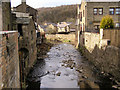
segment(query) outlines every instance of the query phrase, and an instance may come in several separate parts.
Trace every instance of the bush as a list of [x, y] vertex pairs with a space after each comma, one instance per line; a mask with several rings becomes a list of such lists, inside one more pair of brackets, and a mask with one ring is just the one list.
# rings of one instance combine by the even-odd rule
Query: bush
[[111, 18], [108, 14], [107, 16], [104, 16], [101, 21], [100, 26], [100, 28], [105, 29], [110, 29], [114, 28], [114, 23], [112, 17]]

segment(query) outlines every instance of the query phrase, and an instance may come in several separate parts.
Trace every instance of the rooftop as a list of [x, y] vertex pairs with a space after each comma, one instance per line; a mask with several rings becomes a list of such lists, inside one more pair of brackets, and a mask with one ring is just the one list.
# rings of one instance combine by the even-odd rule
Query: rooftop
[[13, 12], [11, 13], [16, 14], [16, 17], [29, 17], [31, 15], [28, 13], [17, 12]]

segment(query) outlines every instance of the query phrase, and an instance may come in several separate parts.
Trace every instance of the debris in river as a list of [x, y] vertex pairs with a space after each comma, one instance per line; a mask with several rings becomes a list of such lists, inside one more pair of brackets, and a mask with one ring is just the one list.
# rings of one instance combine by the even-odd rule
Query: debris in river
[[61, 74], [61, 72], [59, 72], [55, 75], [58, 76], [62, 75]]

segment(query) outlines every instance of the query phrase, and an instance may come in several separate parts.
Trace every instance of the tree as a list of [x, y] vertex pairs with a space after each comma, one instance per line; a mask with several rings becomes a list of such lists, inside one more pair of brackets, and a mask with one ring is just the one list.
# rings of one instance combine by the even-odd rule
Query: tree
[[112, 16], [111, 18], [108, 14], [107, 16], [104, 16], [101, 21], [100, 26], [100, 28], [105, 29], [110, 29], [114, 28], [114, 22], [112, 18]]

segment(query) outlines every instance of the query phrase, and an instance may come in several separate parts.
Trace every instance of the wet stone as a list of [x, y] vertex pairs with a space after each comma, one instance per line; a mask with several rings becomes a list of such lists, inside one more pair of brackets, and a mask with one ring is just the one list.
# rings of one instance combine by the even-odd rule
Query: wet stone
[[55, 75], [58, 76], [62, 75], [61, 74], [61, 72], [59, 72]]

